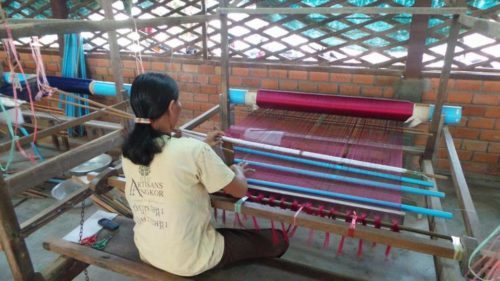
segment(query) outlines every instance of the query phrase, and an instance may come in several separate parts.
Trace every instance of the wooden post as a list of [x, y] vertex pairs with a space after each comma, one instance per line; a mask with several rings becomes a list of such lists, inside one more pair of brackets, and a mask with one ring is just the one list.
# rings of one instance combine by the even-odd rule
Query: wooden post
[[[67, 1], [63, 0], [50, 0], [51, 7], [52, 11], [52, 17], [56, 19], [66, 19], [68, 18], [68, 14], [69, 12], [66, 5]], [[59, 33], [57, 34], [58, 38], [59, 50], [59, 54], [61, 58], [63, 57], [64, 49], [64, 33]]]
[[[207, 42], [208, 38], [207, 31], [207, 22], [203, 22], [205, 23], [202, 23], [202, 43], [203, 51], [202, 49], [203, 55], [203, 59], [206, 60], [208, 59], [208, 46]], [[203, 15], [207, 16], [206, 15], [207, 13], [206, 4], [206, 0], [201, 0], [202, 11]]]
[[88, 264], [78, 261], [74, 259], [62, 256], [59, 256], [56, 260], [43, 269], [41, 273], [45, 281], [71, 281], [79, 275], [82, 271], [88, 267]]
[[[423, 61], [422, 61], [425, 48], [425, 42], [427, 35], [428, 23], [430, 16], [428, 15], [412, 15], [412, 20], [410, 28], [410, 37], [408, 45], [408, 54], [405, 67], [404, 78], [421, 78]], [[429, 7], [431, 4], [431, 0], [416, 0], [415, 7]]]
[[[441, 281], [452, 280], [461, 280], [463, 279], [457, 262], [452, 260], [451, 260], [435, 256], [433, 257], [435, 266], [437, 280]], [[442, 234], [448, 234], [448, 231], [445, 219], [442, 218], [428, 217], [429, 229], [432, 232], [438, 232]], [[426, 200], [427, 207], [438, 210], [442, 210], [442, 207], [440, 199], [435, 197], [427, 197]], [[426, 174], [433, 176], [434, 172], [431, 160], [425, 160], [422, 162], [423, 170]], [[429, 190], [438, 191], [437, 185], [436, 184]]]
[[18, 281], [33, 280], [35, 274], [28, 250], [24, 240], [20, 234], [20, 228], [6, 183], [4, 181], [3, 177], [0, 177], [0, 242], [7, 258], [14, 280]]
[[[221, 29], [221, 102], [220, 100], [221, 108], [221, 129], [226, 130], [231, 124], [229, 93], [229, 50], [228, 33], [227, 14], [220, 13]], [[228, 0], [220, 1], [220, 7], [227, 7], [228, 3]]]
[[440, 80], [435, 106], [434, 112], [429, 132], [433, 134], [428, 138], [426, 148], [424, 154], [424, 159], [432, 159], [434, 153], [439, 144], [439, 139], [437, 138], [437, 134], [441, 120], [442, 108], [444, 103], [447, 99], [448, 94], [447, 91], [448, 82], [454, 57], [454, 50], [456, 45], [460, 27], [458, 21], [460, 15], [454, 15], [451, 25], [447, 47], [444, 59], [444, 65], [441, 73]]

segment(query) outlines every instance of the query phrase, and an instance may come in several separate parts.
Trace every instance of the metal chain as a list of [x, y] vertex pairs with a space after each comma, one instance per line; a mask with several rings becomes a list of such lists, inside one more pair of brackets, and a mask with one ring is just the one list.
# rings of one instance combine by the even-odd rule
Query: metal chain
[[[79, 239], [80, 244], [83, 238], [83, 228], [85, 220], [85, 201], [84, 199], [81, 203], [80, 225], [79, 238]], [[86, 269], [85, 268], [84, 273], [85, 281], [89, 281], [90, 279], [89, 280], [88, 270]]]

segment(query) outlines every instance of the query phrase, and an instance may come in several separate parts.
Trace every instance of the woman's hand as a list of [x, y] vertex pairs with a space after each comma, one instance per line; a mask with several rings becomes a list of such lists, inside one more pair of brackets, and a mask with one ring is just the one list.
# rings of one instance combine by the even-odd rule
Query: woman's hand
[[249, 168], [247, 162], [239, 162], [241, 163], [231, 165], [231, 167], [230, 167], [236, 175], [240, 175], [244, 176], [249, 173], [254, 172], [255, 172], [255, 169]]
[[222, 144], [222, 136], [224, 136], [224, 132], [218, 130], [214, 131], [208, 132], [205, 141], [206, 143], [212, 147]]

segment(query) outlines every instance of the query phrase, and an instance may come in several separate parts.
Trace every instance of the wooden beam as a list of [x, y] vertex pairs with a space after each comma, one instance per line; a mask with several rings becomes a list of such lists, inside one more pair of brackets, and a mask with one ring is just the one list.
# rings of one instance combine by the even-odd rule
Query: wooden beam
[[[220, 14], [221, 30], [221, 88], [220, 105], [221, 109], [220, 113], [221, 130], [225, 131], [231, 124], [231, 113], [229, 97], [229, 54], [228, 21], [227, 14], [222, 13]], [[229, 0], [224, 0], [220, 2], [220, 7], [224, 8], [227, 7]]]
[[8, 187], [11, 195], [17, 195], [29, 188], [40, 184], [53, 177], [59, 175], [68, 170], [94, 157], [110, 150], [122, 144], [124, 138], [121, 131], [114, 131], [94, 140], [57, 156], [35, 165], [23, 171], [17, 173], [7, 178], [5, 181]]
[[441, 73], [439, 86], [433, 114], [429, 132], [433, 134], [428, 138], [424, 155], [424, 159], [432, 159], [436, 149], [439, 145], [438, 133], [442, 117], [442, 108], [444, 103], [447, 99], [448, 95], [447, 89], [450, 73], [454, 58], [454, 52], [460, 28], [458, 21], [458, 16], [454, 16], [452, 21], [446, 50], [444, 58], [444, 65]]
[[[390, 245], [394, 247], [447, 258], [452, 259], [455, 253], [454, 248], [450, 240], [432, 240], [416, 236], [393, 232], [389, 230], [377, 229], [370, 226], [357, 225], [352, 237], [374, 242], [381, 244]], [[278, 207], [272, 207], [250, 202], [246, 202], [242, 207], [241, 212], [247, 215], [270, 219], [291, 224], [296, 223], [298, 226], [336, 234], [344, 236], [348, 236], [350, 224], [345, 222], [304, 214], [295, 217], [296, 212], [289, 210], [285, 210]], [[213, 207], [226, 210], [234, 211], [234, 207], [235, 199], [225, 198], [220, 197], [212, 201]]]
[[[13, 39], [23, 37], [48, 35], [48, 34], [89, 32], [104, 31], [109, 31], [126, 28], [134, 29], [134, 22], [131, 18], [127, 20], [103, 20], [99, 21], [81, 20], [33, 20], [28, 23], [10, 24], [9, 27], [12, 31]], [[167, 25], [172, 26], [190, 23], [201, 23], [210, 20], [219, 18], [218, 14], [208, 16], [184, 16], [174, 17], [170, 16], [162, 17], [157, 17], [150, 19], [136, 19], [137, 29], [153, 26]], [[2, 24], [0, 27], [0, 38], [7, 38], [8, 36], [5, 28]]]
[[45, 281], [70, 281], [77, 277], [80, 273], [88, 267], [88, 264], [84, 263], [68, 257], [60, 256], [58, 258], [42, 270], [41, 274]]
[[459, 20], [459, 23], [469, 28], [473, 31], [495, 39], [500, 39], [500, 23], [492, 20], [484, 19], [466, 15], [462, 15]]
[[[433, 257], [435, 266], [437, 280], [441, 281], [454, 280], [462, 280], [463, 278], [457, 262], [447, 259], [435, 256]], [[432, 232], [438, 232], [444, 234], [449, 234], [447, 227], [445, 219], [441, 218], [432, 217], [428, 217], [429, 229]], [[429, 188], [429, 190], [438, 191], [437, 185], [435, 181], [432, 177], [434, 173], [431, 160], [424, 160], [422, 163], [423, 172], [431, 176], [431, 180], [434, 181], [434, 187]], [[442, 207], [440, 199], [435, 197], [426, 197], [426, 201], [427, 207], [438, 210], [442, 210]]]
[[26, 281], [33, 280], [35, 273], [24, 238], [20, 234], [20, 229], [17, 217], [12, 203], [7, 184], [4, 181], [3, 177], [0, 177], [0, 243], [5, 254], [14, 280], [19, 281]]
[[[118, 130], [122, 129], [121, 125], [118, 123], [104, 121], [96, 120], [90, 120], [92, 121], [87, 121], [81, 124], [85, 126], [90, 127], [108, 130]], [[50, 114], [42, 112], [35, 112], [35, 114], [36, 118], [45, 119], [53, 121], [57, 121], [61, 122], [74, 120], [78, 118], [74, 117], [66, 116], [62, 115], [58, 115]], [[30, 111], [22, 111], [23, 116], [32, 116], [32, 112]]]
[[149, 280], [154, 281], [161, 280], [176, 281], [187, 280], [183, 278], [155, 268], [151, 266], [135, 262], [129, 260], [84, 246], [79, 245], [59, 239], [54, 239], [43, 243], [43, 247], [47, 250], [66, 256], [72, 257], [84, 263], [97, 266], [106, 269], [128, 276], [136, 278], [138, 280]]
[[455, 8], [436, 8], [392, 7], [388, 8], [372, 7], [353, 7], [333, 8], [325, 7], [307, 8], [303, 7], [297, 8], [239, 8], [229, 7], [227, 8], [221, 5], [218, 11], [221, 14], [238, 13], [258, 15], [277, 14], [310, 14], [314, 13], [321, 14], [353, 14], [357, 13], [370, 14], [408, 14], [431, 15], [451, 15], [464, 14], [467, 10], [467, 8], [453, 7]]
[[[62, 123], [43, 130], [37, 132], [37, 138], [40, 139], [46, 137], [51, 136], [58, 133], [63, 130], [80, 125], [86, 122], [100, 117], [106, 115], [106, 110], [103, 109], [96, 111], [84, 116], [67, 121]], [[21, 145], [29, 144], [33, 141], [34, 135], [30, 134], [29, 136], [22, 137], [17, 140]], [[0, 152], [4, 152], [10, 149], [11, 141], [0, 144]], [[115, 108], [126, 104], [126, 102], [122, 102], [117, 104], [112, 107]]]
[[72, 209], [73, 206], [78, 203], [81, 202], [91, 195], [92, 191], [88, 187], [84, 187], [75, 191], [68, 195], [68, 197], [61, 201], [49, 207], [22, 223], [20, 227], [21, 231], [21, 236], [26, 237], [33, 233], [56, 218], [61, 215], [68, 210]]
[[[423, 65], [423, 55], [425, 48], [425, 42], [427, 37], [428, 23], [430, 16], [428, 15], [413, 15], [411, 24], [410, 29], [410, 36], [408, 44], [408, 55], [406, 61], [404, 77], [407, 78], [421, 78]], [[416, 0], [415, 7], [430, 7], [432, 0]]]
[[450, 164], [451, 173], [459, 205], [464, 221], [467, 235], [476, 238], [480, 243], [484, 238], [481, 232], [481, 225], [467, 184], [465, 178], [455, 146], [451, 135], [447, 126], [442, 129]]
[[180, 127], [181, 130], [192, 130], [208, 120], [216, 114], [220, 112], [220, 105], [217, 105], [193, 119], [187, 122], [181, 126]]
[[[52, 17], [55, 19], [67, 19], [69, 11], [66, 5], [67, 1], [63, 0], [50, 0], [51, 7], [52, 11]], [[64, 33], [60, 33], [56, 35], [58, 36], [59, 52], [60, 57], [62, 58], [64, 53]]]

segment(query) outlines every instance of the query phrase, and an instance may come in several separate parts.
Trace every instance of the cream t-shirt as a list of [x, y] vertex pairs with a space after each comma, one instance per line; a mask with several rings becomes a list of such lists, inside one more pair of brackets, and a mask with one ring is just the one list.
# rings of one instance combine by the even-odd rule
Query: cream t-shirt
[[133, 212], [135, 224], [134, 231], [134, 239], [142, 260], [156, 267], [171, 273], [182, 276], [191, 276], [199, 274], [216, 266], [221, 259], [224, 249], [224, 239], [211, 224], [211, 208], [209, 194], [220, 190], [232, 181], [235, 175], [206, 143], [191, 138], [172, 138], [164, 137], [165, 145], [162, 152], [156, 155], [149, 167], [135, 164], [123, 156], [123, 169], [126, 179], [126, 198]]

